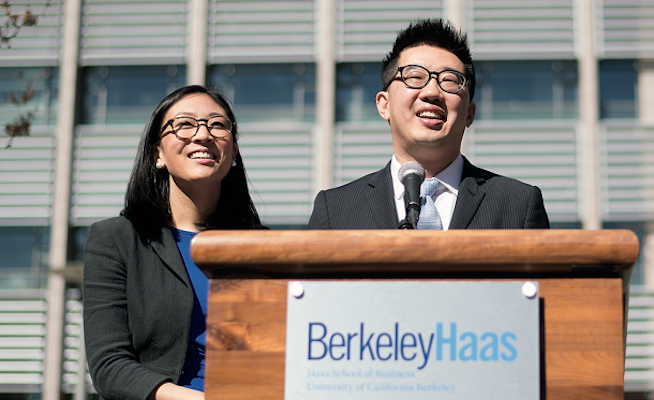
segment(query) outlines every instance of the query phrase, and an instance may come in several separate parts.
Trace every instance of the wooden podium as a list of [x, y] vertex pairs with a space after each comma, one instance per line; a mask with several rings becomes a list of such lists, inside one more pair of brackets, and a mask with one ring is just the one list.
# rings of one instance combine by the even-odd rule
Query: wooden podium
[[533, 230], [359, 231], [208, 231], [198, 234], [193, 241], [191, 250], [194, 261], [215, 279], [210, 280], [207, 350], [207, 374], [205, 390], [207, 399], [284, 399], [287, 284], [289, 280], [524, 280], [539, 282], [541, 322], [541, 399], [624, 399], [624, 367], [625, 317], [629, 281], [639, 250], [638, 239], [633, 232], [625, 230], [584, 231], [580, 230]]

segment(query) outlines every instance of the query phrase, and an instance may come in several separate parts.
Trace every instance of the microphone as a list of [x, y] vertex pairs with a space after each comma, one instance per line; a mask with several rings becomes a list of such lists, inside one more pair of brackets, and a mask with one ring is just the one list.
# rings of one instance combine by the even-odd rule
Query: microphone
[[418, 221], [421, 207], [420, 202], [420, 186], [425, 178], [425, 170], [417, 161], [409, 161], [401, 166], [398, 173], [398, 178], [405, 188], [404, 195], [404, 200], [406, 211], [406, 218], [401, 223], [399, 227], [401, 229], [417, 229], [416, 225]]

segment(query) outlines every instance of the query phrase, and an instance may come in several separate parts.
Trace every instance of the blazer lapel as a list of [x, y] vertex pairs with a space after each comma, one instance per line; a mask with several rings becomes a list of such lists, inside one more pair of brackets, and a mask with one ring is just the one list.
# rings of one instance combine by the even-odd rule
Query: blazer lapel
[[372, 176], [368, 183], [369, 189], [366, 196], [371, 215], [379, 229], [397, 229], [399, 225], [397, 218], [397, 212], [395, 202], [391, 176], [390, 175], [390, 161], [385, 168]]
[[172, 233], [168, 227], [162, 227], [161, 232], [161, 241], [157, 240], [151, 240], [150, 242], [153, 248], [164, 264], [168, 268], [181, 280], [188, 286], [191, 286], [186, 268]]
[[480, 206], [486, 194], [484, 186], [485, 179], [477, 173], [478, 169], [475, 167], [464, 157], [464, 166], [462, 175], [462, 179], [452, 219], [450, 225], [450, 229], [466, 229], [469, 225]]

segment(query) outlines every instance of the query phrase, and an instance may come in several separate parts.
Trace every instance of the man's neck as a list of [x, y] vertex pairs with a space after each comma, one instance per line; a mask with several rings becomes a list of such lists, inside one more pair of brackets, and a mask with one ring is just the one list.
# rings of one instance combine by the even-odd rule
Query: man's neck
[[432, 157], [416, 157], [406, 154], [401, 154], [395, 153], [395, 157], [401, 165], [410, 161], [415, 161], [421, 164], [425, 170], [426, 178], [434, 177], [444, 170], [446, 168], [455, 160], [459, 153], [436, 158]]

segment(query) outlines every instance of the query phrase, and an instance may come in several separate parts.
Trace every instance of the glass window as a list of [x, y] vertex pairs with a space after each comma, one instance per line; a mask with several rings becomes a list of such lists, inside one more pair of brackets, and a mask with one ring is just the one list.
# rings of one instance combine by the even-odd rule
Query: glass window
[[71, 240], [69, 259], [77, 261], [84, 261], [84, 248], [87, 237], [88, 231], [89, 226], [79, 226], [72, 229]]
[[634, 60], [604, 60], [599, 63], [600, 87], [600, 117], [604, 119], [613, 118], [636, 118], [637, 76], [637, 71]]
[[49, 227], [0, 227], [0, 272], [0, 289], [16, 289], [39, 288], [45, 287], [47, 280], [47, 258], [49, 246]]
[[258, 65], [216, 65], [211, 70], [208, 84], [233, 101], [237, 122], [313, 122], [315, 118], [315, 66], [311, 64], [262, 64]]
[[181, 66], [102, 66], [85, 68], [83, 75], [84, 82], [83, 91], [82, 123], [98, 125], [111, 124], [143, 124], [156, 106], [166, 95], [185, 84], [185, 67]]
[[375, 98], [377, 93], [381, 90], [381, 63], [353, 63], [349, 64], [342, 64], [337, 67], [336, 112], [336, 121], [341, 122], [355, 122], [380, 121], [381, 119], [377, 111]]
[[506, 120], [527, 119], [575, 119], [577, 115], [577, 66], [575, 61], [484, 61], [475, 64], [476, 76], [476, 91], [474, 100], [477, 104], [477, 110], [476, 119]]
[[58, 88], [58, 68], [47, 68], [0, 68], [0, 123], [2, 127], [18, 122], [21, 117], [28, 118], [32, 114], [31, 125], [47, 125], [52, 126], [56, 125]]

